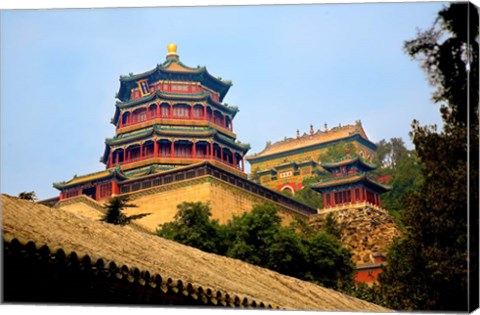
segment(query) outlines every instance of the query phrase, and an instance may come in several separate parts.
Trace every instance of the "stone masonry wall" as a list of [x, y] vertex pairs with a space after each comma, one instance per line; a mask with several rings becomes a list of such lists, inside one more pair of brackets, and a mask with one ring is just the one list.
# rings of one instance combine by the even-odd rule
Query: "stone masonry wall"
[[[132, 203], [138, 206], [135, 208], [129, 208], [124, 211], [126, 215], [145, 213], [151, 214], [135, 221], [136, 224], [150, 231], [154, 232], [160, 224], [173, 221], [174, 217], [177, 212], [177, 205], [185, 201], [190, 202], [209, 202], [211, 209], [213, 219], [218, 219], [220, 223], [224, 224], [234, 216], [250, 211], [255, 204], [261, 204], [267, 200], [248, 191], [236, 187], [220, 180], [207, 176], [206, 177], [189, 180], [168, 185], [164, 185], [157, 188], [149, 189], [129, 194]], [[289, 224], [295, 215], [287, 209], [279, 205], [279, 208], [284, 211], [279, 212], [284, 224]]]
[[310, 225], [320, 227], [324, 224], [324, 220], [328, 213], [331, 213], [341, 229], [342, 233], [341, 241], [344, 245], [352, 250], [353, 255], [352, 259], [356, 265], [371, 263], [373, 262], [372, 254], [378, 253], [385, 255], [394, 238], [402, 235], [396, 225], [393, 217], [388, 214], [386, 210], [366, 205], [363, 206], [338, 209], [334, 211], [328, 211], [322, 212], [310, 218]]

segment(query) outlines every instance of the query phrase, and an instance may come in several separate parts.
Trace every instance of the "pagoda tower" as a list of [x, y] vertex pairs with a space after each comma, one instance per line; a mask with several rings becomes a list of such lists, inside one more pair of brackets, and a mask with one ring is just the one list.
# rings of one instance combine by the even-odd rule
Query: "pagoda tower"
[[330, 163], [325, 163], [321, 166], [326, 170], [331, 173], [330, 177], [311, 185], [311, 188], [318, 192], [322, 193], [324, 209], [343, 207], [358, 204], [370, 204], [374, 206], [381, 207], [381, 201], [380, 194], [391, 189], [372, 179], [367, 173], [377, 168], [359, 156], [353, 157], [347, 155], [344, 159]]
[[116, 128], [115, 136], [105, 140], [105, 149], [100, 161], [106, 165], [107, 170], [74, 178], [67, 182], [55, 183], [54, 186], [61, 191], [60, 200], [80, 195], [86, 195], [96, 200], [108, 199], [113, 194], [118, 194], [130, 191], [127, 187], [122, 191], [120, 186], [122, 182], [139, 177], [181, 168], [190, 165], [208, 161], [239, 176], [246, 177], [244, 173], [244, 156], [251, 146], [237, 141], [233, 128], [233, 120], [238, 111], [237, 107], [227, 105], [223, 100], [232, 83], [212, 76], [205, 67], [190, 68], [179, 61], [176, 44], [169, 44], [165, 62], [144, 73], [120, 77], [120, 87], [116, 97], [115, 112], [111, 122]]

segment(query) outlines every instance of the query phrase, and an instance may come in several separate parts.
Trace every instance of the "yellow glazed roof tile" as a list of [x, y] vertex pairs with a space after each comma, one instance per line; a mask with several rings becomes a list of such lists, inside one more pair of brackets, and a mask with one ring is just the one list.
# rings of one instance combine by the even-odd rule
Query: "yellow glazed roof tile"
[[110, 172], [107, 170], [96, 173], [84, 176], [76, 177], [66, 183], [70, 185], [83, 182], [93, 180], [104, 177], [110, 175]]
[[360, 123], [356, 123], [358, 124], [335, 127], [327, 131], [318, 131], [312, 135], [306, 134], [298, 138], [290, 138], [268, 145], [264, 150], [257, 154], [248, 157], [252, 159], [272, 155], [278, 153], [291, 151], [310, 146], [324, 143], [349, 137], [355, 134], [359, 134], [363, 139], [369, 140]]
[[177, 62], [173, 62], [169, 64], [165, 69], [170, 71], [185, 72], [192, 72], [192, 70], [184, 67]]

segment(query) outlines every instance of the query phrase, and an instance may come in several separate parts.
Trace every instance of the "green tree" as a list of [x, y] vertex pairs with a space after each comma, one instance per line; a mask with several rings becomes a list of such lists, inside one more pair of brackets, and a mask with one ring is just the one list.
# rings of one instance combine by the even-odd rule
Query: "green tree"
[[322, 194], [315, 191], [310, 187], [308, 186], [303, 186], [303, 188], [295, 193], [295, 195], [291, 196], [290, 197], [311, 207], [317, 209], [322, 209], [323, 207], [323, 201]]
[[334, 218], [332, 213], [329, 213], [325, 218], [325, 224], [323, 230], [328, 234], [334, 237], [338, 240], [341, 240], [341, 234], [342, 232], [340, 227], [337, 222]]
[[19, 193], [18, 197], [21, 199], [34, 202], [35, 201], [37, 200], [36, 193], [33, 191], [29, 192], [23, 192]]
[[303, 221], [296, 222], [304, 228], [300, 231], [310, 231], [306, 233], [297, 233], [295, 228], [282, 226], [281, 221], [277, 208], [272, 204], [255, 205], [252, 211], [232, 218], [226, 225], [221, 225], [215, 220], [210, 219], [210, 209], [208, 204], [196, 203], [183, 203], [178, 206], [179, 211], [175, 217], [175, 221], [164, 224], [156, 231], [158, 235], [193, 247], [238, 259], [288, 275], [322, 284], [334, 288], [352, 282], [353, 266], [351, 262], [351, 253], [347, 250], [333, 237], [324, 233], [319, 234], [307, 227]]
[[[379, 277], [384, 295], [390, 307], [397, 309], [467, 311], [478, 305], [478, 163], [469, 164], [469, 157], [478, 162], [478, 41], [478, 11], [469, 3], [459, 3], [450, 5], [439, 12], [439, 16], [432, 28], [418, 34], [414, 40], [406, 42], [405, 49], [414, 58], [420, 62], [430, 82], [436, 89], [433, 95], [433, 101], [440, 104], [444, 128], [439, 133], [434, 126], [420, 126], [419, 122], [414, 121], [412, 135], [418, 157], [423, 164], [422, 173], [424, 179], [418, 192], [411, 193], [406, 199], [402, 221], [407, 233], [403, 239], [397, 240], [389, 250], [387, 267]], [[468, 210], [470, 206], [471, 231], [472, 253], [467, 251]], [[473, 291], [468, 291], [469, 275], [471, 281], [475, 280], [470, 287]], [[473, 304], [468, 304], [469, 292], [472, 298]]]
[[404, 142], [402, 138], [391, 138], [388, 142], [384, 138], [376, 144], [377, 146], [376, 163], [380, 168], [380, 170], [388, 170], [393, 171], [397, 169], [399, 165], [403, 160], [407, 159], [415, 153], [407, 149]]
[[321, 162], [325, 162], [329, 163], [337, 161], [345, 157], [347, 153], [351, 155], [352, 156], [356, 156], [355, 148], [352, 142], [347, 142], [349, 143], [339, 143], [332, 145], [328, 147], [327, 151], [320, 154], [319, 159]]
[[178, 210], [174, 221], [163, 224], [157, 230], [157, 235], [187, 245], [209, 252], [221, 254], [225, 251], [223, 245], [222, 232], [217, 220], [210, 220], [211, 213], [208, 203], [194, 202], [183, 202], [177, 206]]
[[388, 209], [389, 213], [397, 217], [400, 216], [405, 206], [404, 201], [405, 196], [411, 193], [419, 190], [423, 180], [422, 174], [421, 172], [422, 166], [415, 152], [416, 151], [410, 151], [396, 163], [395, 169], [391, 170], [391, 180], [389, 184], [392, 188], [392, 190], [382, 195], [382, 204], [385, 209]]
[[129, 198], [126, 196], [116, 196], [109, 199], [105, 205], [106, 214], [100, 220], [115, 225], [124, 225], [128, 224], [132, 221], [144, 217], [150, 214], [140, 214], [129, 216], [127, 216], [121, 212], [126, 208], [138, 207], [133, 204], [129, 204]]
[[392, 148], [392, 143], [383, 139], [377, 143], [376, 144], [377, 148], [376, 155], [376, 164], [377, 164], [382, 168], [389, 168], [391, 163], [390, 162], [389, 158]]
[[299, 221], [288, 227], [281, 226], [281, 218], [277, 215], [278, 209], [272, 204], [257, 205], [251, 211], [231, 220], [227, 226], [230, 242], [227, 256], [239, 259], [292, 276], [336, 289], [350, 286], [352, 284], [353, 266], [351, 259], [351, 252], [342, 246], [338, 239], [323, 232], [314, 232]]
[[315, 282], [324, 286], [337, 289], [346, 290], [352, 286], [354, 265], [351, 259], [352, 254], [349, 250], [342, 246], [338, 239], [331, 235], [326, 233], [321, 232], [306, 240], [307, 248], [307, 262], [306, 266], [307, 274], [302, 278]]
[[269, 265], [269, 256], [268, 249], [273, 242], [275, 235], [279, 233], [281, 219], [277, 214], [277, 208], [271, 204], [266, 204], [262, 205], [255, 205], [251, 211], [238, 216], [233, 217], [228, 223], [226, 228], [229, 241], [228, 248], [226, 255], [230, 257], [237, 258], [256, 265], [265, 266]]

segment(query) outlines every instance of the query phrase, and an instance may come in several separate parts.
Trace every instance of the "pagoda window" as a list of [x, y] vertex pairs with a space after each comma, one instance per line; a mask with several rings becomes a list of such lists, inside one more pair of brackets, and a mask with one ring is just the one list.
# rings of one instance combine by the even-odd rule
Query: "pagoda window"
[[118, 149], [114, 151], [112, 157], [112, 163], [113, 165], [117, 165], [123, 163], [124, 159], [124, 150], [122, 149]]
[[148, 115], [148, 119], [152, 119], [156, 117], [157, 106], [156, 104], [152, 104], [149, 106]]
[[204, 113], [203, 106], [201, 105], [195, 105], [194, 108], [194, 118], [197, 119], [203, 119]]
[[148, 158], [153, 157], [154, 153], [154, 145], [153, 141], [149, 140], [144, 143], [142, 147], [143, 150], [142, 155], [143, 158]]
[[159, 156], [164, 157], [169, 157], [171, 156], [171, 152], [170, 150], [171, 146], [171, 142], [170, 141], [162, 140], [159, 145]]
[[109, 183], [104, 183], [99, 185], [99, 199], [103, 199], [112, 195], [112, 186], [111, 182], [107, 182]]
[[124, 126], [125, 126], [129, 124], [130, 122], [131, 117], [129, 116], [131, 116], [130, 112], [125, 112], [122, 116], [121, 122], [123, 127]]
[[208, 121], [212, 121], [212, 115], [213, 117], [212, 111], [210, 107], [207, 107], [207, 119]]
[[326, 206], [330, 206], [331, 204], [331, 195], [332, 194], [328, 193], [326, 195]]
[[226, 128], [231, 130], [231, 121], [230, 117], [226, 116], [225, 118], [226, 124], [225, 128], [226, 126]]
[[220, 159], [221, 155], [220, 151], [221, 149], [219, 145], [215, 143], [214, 145], [213, 143], [213, 157], [216, 159]]
[[161, 103], [160, 109], [160, 113], [162, 118], [167, 118], [169, 117], [170, 107], [168, 104], [164, 103], [162, 105]]
[[147, 112], [145, 108], [141, 108], [143, 109], [139, 109], [133, 112], [132, 116], [133, 120], [132, 118], [133, 123], [141, 122], [146, 120], [147, 118], [146, 113], [147, 115]]
[[67, 191], [65, 194], [65, 197], [68, 198], [74, 197], [79, 195], [80, 193], [80, 191], [78, 190], [69, 190], [71, 191]]
[[189, 118], [189, 113], [190, 107], [186, 105], [180, 104], [182, 105], [175, 105], [173, 108], [173, 117], [176, 118], [183, 118], [181, 119]]
[[192, 155], [192, 144], [182, 143], [175, 143], [174, 147], [175, 151], [175, 156], [178, 157], [191, 157]]
[[130, 162], [136, 161], [140, 159], [140, 147], [139, 145], [135, 145], [127, 149], [127, 163]]
[[213, 122], [218, 125], [223, 126], [223, 121], [224, 117], [223, 116], [220, 112], [216, 111], [214, 113]]
[[366, 193], [367, 202], [372, 203], [370, 204], [374, 204], [375, 202], [374, 198], [374, 194], [371, 191], [367, 190]]
[[233, 164], [233, 156], [232, 152], [228, 149], [224, 149], [223, 151], [224, 161], [228, 164], [234, 165]]
[[209, 143], [208, 143], [204, 141], [201, 141], [196, 143], [196, 157], [199, 158], [208, 158], [207, 149], [209, 147]]

